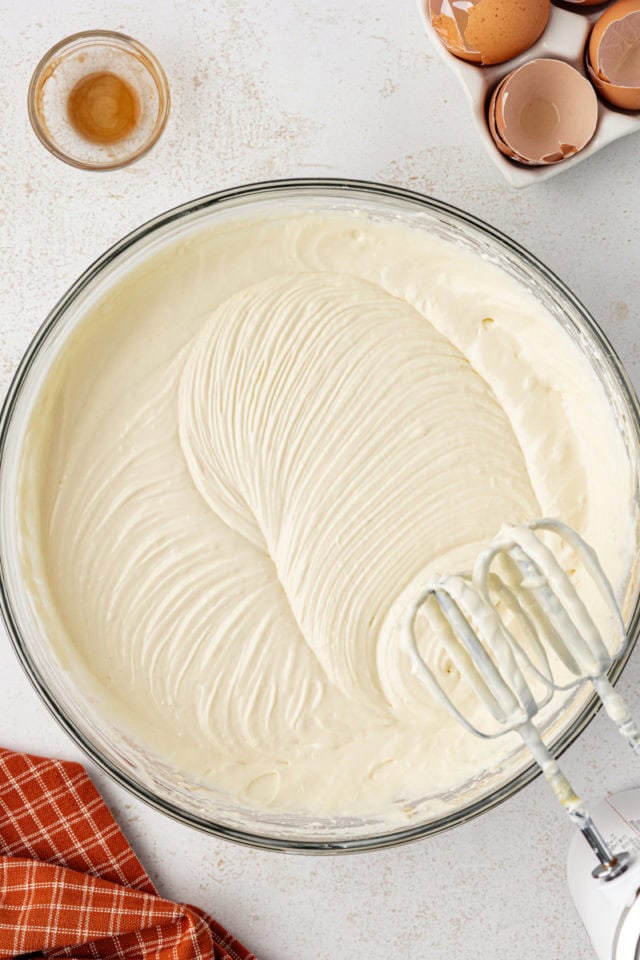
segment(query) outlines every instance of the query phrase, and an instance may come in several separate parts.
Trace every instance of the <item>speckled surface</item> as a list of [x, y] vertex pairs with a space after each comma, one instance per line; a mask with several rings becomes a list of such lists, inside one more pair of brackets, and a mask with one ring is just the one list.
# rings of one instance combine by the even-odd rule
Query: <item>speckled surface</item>
[[[517, 192], [508, 187], [484, 154], [455, 79], [429, 49], [413, 0], [183, 0], [34, 0], [21, 4], [0, 0], [2, 26], [0, 104], [0, 379], [4, 391], [26, 345], [49, 308], [84, 267], [126, 231], [164, 209], [211, 190], [274, 177], [319, 175], [370, 178], [409, 186], [465, 208], [506, 231], [555, 269], [594, 312], [640, 387], [638, 137], [621, 141], [552, 181]], [[396, 850], [344, 858], [295, 858], [243, 849], [192, 832], [135, 801], [89, 764], [89, 769], [163, 894], [208, 908], [264, 960], [371, 960], [388, 955], [410, 960], [475, 960], [479, 955], [494, 960], [588, 960], [592, 952], [571, 904], [564, 878], [565, 853], [572, 832], [540, 780], [491, 813], [448, 834]], [[173, 109], [165, 135], [153, 152], [133, 166], [115, 173], [82, 173], [50, 157], [31, 132], [26, 114], [26, 92], [32, 67], [51, 44], [72, 31], [97, 27], [125, 30], [150, 46], [164, 65], [172, 86]], [[81, 755], [41, 705], [4, 638], [0, 644], [0, 742], [14, 748], [80, 760]], [[566, 755], [566, 768], [587, 797], [640, 784], [640, 768], [600, 715]], [[620, 687], [639, 710], [640, 650], [632, 658]]]

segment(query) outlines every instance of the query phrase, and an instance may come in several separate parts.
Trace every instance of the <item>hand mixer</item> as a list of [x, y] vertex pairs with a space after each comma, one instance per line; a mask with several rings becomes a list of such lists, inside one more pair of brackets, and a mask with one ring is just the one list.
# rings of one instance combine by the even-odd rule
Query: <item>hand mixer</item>
[[[593, 550], [569, 527], [558, 520], [541, 519], [524, 526], [505, 526], [476, 561], [472, 575], [436, 577], [418, 597], [409, 611], [405, 639], [414, 670], [436, 699], [472, 734], [490, 739], [514, 730], [522, 737], [565, 810], [583, 834], [599, 861], [592, 876], [609, 881], [626, 871], [630, 859], [629, 853], [613, 854], [556, 761], [551, 756], [532, 721], [558, 689], [565, 690], [590, 680], [609, 714], [636, 753], [640, 754], [640, 732], [622, 698], [613, 688], [606, 673], [628, 643], [622, 618], [611, 586]], [[541, 534], [553, 535], [575, 552], [616, 626], [613, 649], [606, 646], [595, 620]], [[472, 695], [473, 711], [485, 720], [470, 720], [459, 696], [457, 700], [443, 688], [421, 654], [415, 628], [419, 614], [436, 633]]]

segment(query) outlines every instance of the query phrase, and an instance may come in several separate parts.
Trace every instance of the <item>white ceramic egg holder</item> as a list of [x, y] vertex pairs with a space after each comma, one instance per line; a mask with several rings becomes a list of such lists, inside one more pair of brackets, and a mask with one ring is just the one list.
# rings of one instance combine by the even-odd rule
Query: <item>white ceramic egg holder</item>
[[505, 63], [494, 66], [478, 66], [458, 59], [446, 50], [430, 22], [426, 0], [417, 0], [427, 34], [438, 53], [457, 76], [469, 100], [478, 132], [493, 161], [512, 186], [519, 188], [553, 177], [590, 156], [610, 143], [640, 129], [640, 112], [629, 113], [606, 105], [598, 96], [598, 120], [595, 134], [585, 148], [573, 157], [555, 164], [528, 167], [510, 160], [500, 153], [493, 140], [488, 127], [486, 110], [492, 91], [508, 73], [530, 60], [541, 58], [561, 59], [571, 64], [583, 75], [587, 76], [584, 59], [586, 42], [593, 24], [600, 16], [602, 9], [592, 12], [572, 12], [552, 5], [549, 21], [545, 31], [536, 43], [521, 55]]

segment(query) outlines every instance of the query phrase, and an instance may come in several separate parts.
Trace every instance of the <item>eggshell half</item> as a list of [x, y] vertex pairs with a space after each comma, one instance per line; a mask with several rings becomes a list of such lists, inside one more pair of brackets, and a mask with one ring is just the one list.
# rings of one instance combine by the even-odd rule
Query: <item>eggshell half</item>
[[464, 60], [483, 65], [502, 63], [522, 53], [534, 44], [546, 27], [550, 13], [550, 0], [428, 0], [429, 15], [433, 27], [445, 47], [454, 55]]
[[640, 0], [618, 0], [602, 14], [596, 23], [590, 36], [587, 54], [587, 62], [592, 80], [602, 97], [614, 105], [627, 110], [640, 110]]
[[456, 6], [448, 0], [429, 0], [429, 16], [432, 25], [446, 49], [455, 56], [468, 62], [481, 63], [482, 59], [479, 51], [468, 48], [464, 38], [464, 30], [468, 19], [466, 11]]
[[[621, 83], [620, 77], [608, 74], [602, 71], [603, 66], [601, 58], [604, 53], [610, 69], [611, 65], [610, 57], [613, 52], [614, 61], [625, 55], [625, 45], [628, 40], [634, 41], [638, 39], [637, 28], [637, 21], [634, 29], [634, 14], [640, 12], [640, 0], [618, 0], [603, 12], [595, 24], [591, 33], [588, 46], [588, 57], [595, 71], [600, 74], [605, 81], [613, 83]], [[614, 27], [604, 46], [602, 46], [605, 35]], [[629, 85], [624, 81], [621, 85]]]
[[495, 105], [495, 126], [500, 139], [525, 163], [540, 165], [560, 162], [577, 153], [590, 141], [596, 129], [598, 114], [597, 98], [591, 84], [574, 68], [564, 61], [549, 59], [538, 59], [529, 62], [511, 72], [498, 88]]
[[589, 61], [587, 59], [587, 68], [591, 81], [601, 97], [609, 103], [621, 109], [631, 111], [640, 111], [640, 89], [631, 87], [621, 87], [608, 83], [600, 78], [593, 69]]

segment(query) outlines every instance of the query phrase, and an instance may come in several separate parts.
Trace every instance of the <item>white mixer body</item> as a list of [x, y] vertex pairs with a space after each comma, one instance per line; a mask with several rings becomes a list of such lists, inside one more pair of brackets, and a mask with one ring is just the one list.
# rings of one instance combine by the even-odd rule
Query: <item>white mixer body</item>
[[625, 850], [632, 854], [632, 862], [624, 874], [609, 882], [593, 879], [591, 873], [598, 861], [580, 834], [574, 837], [569, 850], [567, 869], [569, 887], [573, 901], [594, 947], [598, 960], [640, 960], [640, 789], [632, 789], [608, 797], [592, 809], [593, 817], [601, 833], [614, 852]]

